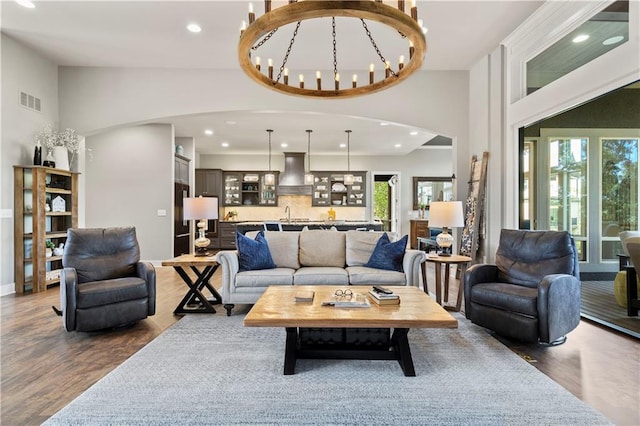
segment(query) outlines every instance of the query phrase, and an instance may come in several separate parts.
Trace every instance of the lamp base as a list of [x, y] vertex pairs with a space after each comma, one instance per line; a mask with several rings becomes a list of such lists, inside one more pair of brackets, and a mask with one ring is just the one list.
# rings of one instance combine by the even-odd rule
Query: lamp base
[[196, 245], [194, 256], [197, 257], [208, 257], [209, 255], [208, 251], [206, 247], [197, 247]]

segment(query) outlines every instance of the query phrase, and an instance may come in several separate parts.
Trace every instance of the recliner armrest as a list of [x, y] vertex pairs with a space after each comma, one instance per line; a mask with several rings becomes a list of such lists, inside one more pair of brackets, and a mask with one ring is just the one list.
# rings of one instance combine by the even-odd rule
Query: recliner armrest
[[60, 280], [60, 303], [63, 314], [63, 325], [66, 331], [70, 332], [76, 330], [76, 321], [75, 323], [77, 305], [78, 285], [77, 273], [75, 268], [67, 268], [69, 267], [61, 269]]
[[474, 285], [478, 284], [498, 281], [498, 269], [496, 265], [490, 264], [476, 264], [469, 267], [466, 271], [463, 280], [465, 303], [465, 315], [467, 319], [471, 319], [471, 312], [472, 308], [471, 303], [471, 290]]
[[566, 274], [553, 274], [545, 276], [538, 286], [537, 308], [538, 312], [540, 339], [541, 342], [550, 343], [560, 338], [573, 329], [579, 324], [580, 318], [580, 304], [581, 282], [575, 276]]
[[136, 268], [137, 276], [145, 281], [147, 285], [148, 297], [148, 315], [151, 316], [155, 314], [156, 306], [156, 274], [155, 267], [149, 262], [137, 262]]

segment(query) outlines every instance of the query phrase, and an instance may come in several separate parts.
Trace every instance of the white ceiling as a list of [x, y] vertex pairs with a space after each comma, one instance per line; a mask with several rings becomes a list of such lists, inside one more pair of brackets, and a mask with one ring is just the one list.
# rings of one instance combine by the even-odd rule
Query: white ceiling
[[[237, 45], [241, 20], [247, 20], [248, 1], [34, 1], [36, 9], [27, 9], [10, 0], [2, 0], [2, 32], [40, 52], [61, 66], [195, 68], [240, 70], [237, 59]], [[175, 124], [176, 136], [194, 136], [198, 152], [220, 153], [220, 143], [226, 141], [231, 145], [225, 152], [265, 152], [267, 136], [264, 129], [273, 128], [274, 151], [306, 151], [307, 129], [312, 129], [312, 152], [329, 154], [339, 149], [337, 145], [346, 141], [344, 129], [352, 129], [352, 152], [374, 155], [405, 155], [436, 136], [424, 129], [415, 129], [398, 122], [382, 127], [377, 120], [304, 112], [283, 114], [275, 110], [208, 114], [161, 120]], [[448, 1], [418, 1], [419, 15], [428, 29], [426, 37], [428, 47], [423, 66], [424, 70], [467, 70], [479, 59], [491, 51], [509, 34], [541, 5], [542, 1]], [[295, 45], [306, 46], [305, 51], [322, 51], [327, 43], [327, 55], [331, 59], [331, 33], [324, 22], [315, 22], [302, 27]], [[296, 54], [295, 46], [288, 67], [305, 70], [326, 69], [321, 56]], [[392, 51], [394, 32], [370, 23], [370, 29], [382, 51], [388, 46]], [[354, 33], [363, 31], [339, 20], [337, 24], [338, 49], [354, 38]], [[284, 52], [290, 38], [291, 28], [282, 28], [273, 39], [274, 52]], [[338, 57], [341, 66], [347, 69], [360, 69], [359, 55], [345, 54]], [[196, 22], [204, 29], [198, 34], [189, 33], [185, 28], [189, 22]], [[258, 17], [262, 13], [263, 1], [253, 1]], [[214, 136], [204, 136], [206, 127], [216, 130]], [[278, 147], [281, 142], [289, 142], [286, 150]], [[273, 0], [274, 8], [286, 2]], [[265, 134], [262, 139], [256, 140], [256, 134]], [[387, 1], [391, 5], [397, 5], [397, 1]], [[247, 76], [247, 84], [255, 84]], [[409, 135], [414, 129], [418, 135]]]

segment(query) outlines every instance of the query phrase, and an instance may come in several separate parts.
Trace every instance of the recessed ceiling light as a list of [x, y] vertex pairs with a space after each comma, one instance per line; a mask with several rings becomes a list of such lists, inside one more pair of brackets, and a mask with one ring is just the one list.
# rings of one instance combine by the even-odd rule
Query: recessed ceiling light
[[207, 135], [210, 136], [214, 134], [214, 131], [210, 129], [207, 129], [203, 132]]
[[589, 40], [589, 35], [585, 34], [582, 34], [575, 37], [574, 37], [572, 41], [575, 43], [578, 43], [586, 41], [588, 38]]
[[379, 122], [380, 126], [387, 126], [390, 124], [386, 122], [380, 122], [380, 124]]
[[289, 147], [288, 146], [288, 144], [286, 143], [281, 143], [280, 147], [281, 146], [283, 148]]
[[615, 44], [621, 42], [624, 38], [624, 36], [615, 36], [607, 39], [602, 42], [603, 45], [610, 45]]
[[228, 120], [224, 122], [226, 123], [225, 124], [229, 125], [233, 125], [237, 124], [237, 122], [232, 120]]
[[393, 146], [396, 148], [398, 148], [402, 147], [402, 144], [398, 143]]
[[193, 33], [198, 33], [202, 31], [202, 29], [198, 24], [194, 23], [191, 23], [187, 25], [187, 30]]
[[223, 142], [222, 141], [221, 146], [225, 148], [229, 147], [229, 143], [227, 142]]
[[418, 131], [411, 131], [410, 134], [412, 136], [416, 136], [418, 135]]
[[30, 8], [31, 9], [35, 8], [35, 4], [32, 1], [28, 0], [15, 0], [15, 2], [22, 6], [26, 8]]
[[26, 8], [30, 8], [31, 9], [35, 8], [35, 4], [29, 0], [15, 0], [18, 4]]
[[338, 146], [341, 148], [345, 148], [346, 146], [346, 144], [344, 143], [342, 143]]

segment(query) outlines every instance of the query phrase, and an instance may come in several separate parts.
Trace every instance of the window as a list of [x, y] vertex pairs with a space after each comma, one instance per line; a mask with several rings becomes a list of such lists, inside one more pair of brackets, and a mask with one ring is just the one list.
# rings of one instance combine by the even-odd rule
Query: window
[[588, 200], [587, 175], [587, 152], [588, 138], [550, 138], [549, 143], [549, 214], [548, 221], [550, 230], [566, 230], [572, 234], [576, 242], [579, 260], [587, 260], [587, 206]]
[[601, 158], [601, 180], [600, 184], [602, 201], [600, 222], [601, 228], [601, 260], [617, 260], [617, 254], [623, 252], [619, 238], [619, 232], [638, 229], [638, 217], [639, 213], [638, 196], [638, 157], [639, 139], [600, 138]]

